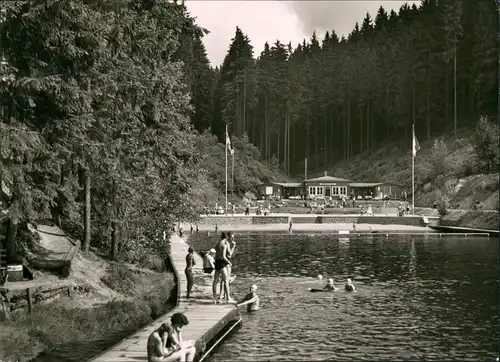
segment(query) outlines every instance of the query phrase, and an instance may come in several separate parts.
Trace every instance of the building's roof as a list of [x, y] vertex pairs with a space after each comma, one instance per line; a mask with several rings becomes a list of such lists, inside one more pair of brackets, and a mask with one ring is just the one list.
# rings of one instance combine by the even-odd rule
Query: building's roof
[[350, 183], [350, 187], [358, 188], [369, 187], [374, 187], [376, 186], [390, 184], [388, 185], [400, 186], [394, 183], [388, 182], [364, 183], [360, 182], [361, 183]]
[[373, 187], [383, 184], [379, 182], [377, 183], [350, 183], [350, 187], [356, 187], [360, 188], [367, 187]]
[[335, 177], [329, 176], [322, 176], [320, 177], [306, 180], [305, 182], [326, 182], [324, 183], [333, 182], [349, 182], [349, 180]]
[[289, 187], [291, 188], [296, 187], [300, 187], [304, 185], [301, 183], [274, 183], [283, 187]]
[[304, 185], [301, 183], [291, 183], [273, 182], [269, 182], [261, 184], [261, 186], [266, 185], [277, 185], [279, 186], [292, 188], [295, 187], [301, 187]]

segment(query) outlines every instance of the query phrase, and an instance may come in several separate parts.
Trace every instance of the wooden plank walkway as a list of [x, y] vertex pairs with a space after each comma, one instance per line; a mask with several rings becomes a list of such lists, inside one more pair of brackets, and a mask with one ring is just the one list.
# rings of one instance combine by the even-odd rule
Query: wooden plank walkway
[[178, 285], [178, 298], [177, 307], [169, 313], [159, 318], [150, 324], [93, 359], [89, 362], [114, 362], [137, 361], [147, 361], [147, 340], [150, 334], [163, 323], [169, 321], [172, 314], [180, 311], [188, 317], [189, 325], [183, 328], [183, 340], [194, 340], [197, 350], [197, 360], [204, 358], [204, 354], [219, 337], [228, 329], [241, 325], [241, 316], [237, 308], [233, 305], [217, 304], [212, 304], [212, 279], [203, 275], [202, 270], [202, 261], [198, 254], [195, 255], [196, 265], [194, 269], [195, 273], [195, 285], [190, 299], [185, 298], [187, 281], [184, 271], [187, 252], [189, 246], [177, 235], [171, 235], [171, 261], [176, 273]]

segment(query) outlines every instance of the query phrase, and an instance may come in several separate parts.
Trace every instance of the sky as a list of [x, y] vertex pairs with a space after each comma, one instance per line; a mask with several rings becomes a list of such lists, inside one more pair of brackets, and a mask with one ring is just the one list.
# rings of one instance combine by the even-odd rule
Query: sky
[[325, 32], [334, 29], [339, 37], [348, 35], [352, 30], [356, 22], [361, 23], [367, 12], [374, 18], [379, 7], [383, 6], [388, 12], [392, 9], [398, 10], [405, 2], [418, 4], [420, 1], [394, 1], [358, 0], [342, 1], [338, 0], [322, 1], [288, 1], [254, 0], [250, 1], [214, 0], [184, 0], [187, 8], [191, 15], [197, 19], [197, 23], [211, 32], [204, 37], [204, 43], [210, 60], [213, 66], [220, 65], [225, 57], [231, 40], [234, 36], [237, 25], [249, 37], [254, 48], [254, 57], [259, 56], [266, 41], [271, 44], [278, 40], [286, 44], [291, 41], [294, 48], [304, 38], [309, 39], [313, 31], [317, 32], [318, 37], [322, 39]]

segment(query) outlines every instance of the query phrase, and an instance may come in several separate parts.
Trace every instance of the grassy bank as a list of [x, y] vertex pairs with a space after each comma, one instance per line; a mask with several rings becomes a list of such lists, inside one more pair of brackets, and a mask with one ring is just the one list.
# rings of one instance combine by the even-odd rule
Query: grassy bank
[[[415, 205], [422, 207], [431, 207], [435, 201], [441, 201], [444, 197], [449, 205], [449, 209], [472, 209], [476, 202], [481, 203], [483, 209], [498, 210], [499, 200], [499, 177], [496, 168], [487, 172], [482, 166], [482, 162], [474, 148], [475, 140], [473, 132], [468, 130], [463, 132], [457, 140], [450, 136], [434, 139], [429, 141], [421, 140], [420, 149], [415, 160]], [[369, 151], [352, 157], [348, 160], [342, 161], [327, 169], [331, 175], [345, 178], [358, 182], [368, 182], [381, 181], [394, 182], [403, 186], [407, 191], [411, 191], [411, 156], [410, 151], [411, 141], [389, 144], [376, 150]], [[311, 173], [311, 177], [322, 176], [324, 169], [318, 169]]]
[[[92, 272], [100, 278], [88, 279], [77, 287], [85, 292], [67, 298], [63, 298], [53, 303], [44, 305], [36, 305], [32, 317], [22, 312], [13, 314], [9, 320], [0, 324], [0, 362], [47, 361], [86, 361], [173, 308], [175, 285], [173, 274], [153, 271], [122, 264], [105, 262], [94, 256], [90, 263], [95, 268]], [[87, 258], [86, 267], [91, 267]]]

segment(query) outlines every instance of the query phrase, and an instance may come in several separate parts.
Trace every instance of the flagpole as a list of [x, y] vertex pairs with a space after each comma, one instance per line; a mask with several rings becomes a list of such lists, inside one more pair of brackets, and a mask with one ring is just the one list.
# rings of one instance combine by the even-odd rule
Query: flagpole
[[[232, 169], [231, 186], [232, 186], [231, 189], [231, 195], [234, 196], [234, 154], [234, 150], [233, 148], [232, 159]], [[233, 201], [234, 199], [234, 197], [233, 196]]]
[[412, 160], [412, 214], [414, 217], [414, 205], [415, 207], [414, 200], [415, 187], [414, 182], [414, 168], [415, 158], [416, 142], [416, 138], [414, 128], [414, 124], [412, 124], [412, 150], [411, 154]]
[[227, 197], [228, 185], [227, 180], [228, 169], [227, 160], [227, 155], [228, 149], [227, 138], [228, 132], [227, 125], [226, 123], [225, 142], [225, 213], [227, 216], [227, 203], [228, 205]]

